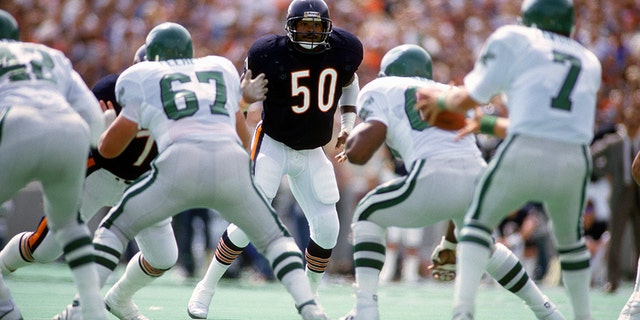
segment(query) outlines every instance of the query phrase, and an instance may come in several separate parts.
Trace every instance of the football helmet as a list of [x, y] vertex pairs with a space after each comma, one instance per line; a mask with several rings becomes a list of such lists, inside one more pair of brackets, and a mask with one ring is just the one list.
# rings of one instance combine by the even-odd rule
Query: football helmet
[[13, 16], [8, 12], [0, 9], [0, 39], [19, 40], [19, 30], [17, 22]]
[[134, 64], [144, 61], [146, 61], [146, 44], [142, 44], [137, 50], [134, 56], [133, 63]]
[[172, 59], [180, 59], [193, 58], [193, 47], [191, 35], [188, 30], [179, 24], [171, 22], [166, 22], [158, 25], [151, 30], [147, 36], [145, 41], [146, 47], [146, 60], [151, 61], [162, 61]]
[[378, 75], [379, 76], [419, 77], [428, 79], [432, 79], [432, 60], [427, 51], [418, 45], [410, 44], [403, 44], [390, 49], [382, 58]]
[[570, 36], [573, 30], [574, 24], [574, 11], [573, 0], [526, 0], [522, 3], [521, 10], [521, 23], [527, 26], [549, 31], [563, 35]]
[[[290, 40], [305, 49], [311, 50], [321, 45], [327, 47], [327, 40], [332, 31], [332, 22], [329, 15], [329, 10], [327, 4], [322, 0], [294, 0], [289, 4], [286, 22], [285, 29]], [[297, 30], [299, 21], [306, 21], [314, 23], [319, 23], [321, 26], [321, 31], [311, 31]]]

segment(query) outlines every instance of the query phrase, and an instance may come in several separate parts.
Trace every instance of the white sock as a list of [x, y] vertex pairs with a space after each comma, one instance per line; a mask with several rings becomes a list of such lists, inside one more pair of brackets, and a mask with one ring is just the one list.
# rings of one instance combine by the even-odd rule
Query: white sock
[[473, 242], [465, 241], [458, 244], [457, 253], [457, 276], [454, 288], [454, 312], [459, 313], [467, 313], [474, 314], [476, 296], [479, 285], [489, 259], [490, 251], [488, 247]]
[[125, 300], [131, 299], [135, 293], [159, 277], [163, 272], [156, 276], [151, 276], [141, 268], [141, 262], [142, 256], [140, 252], [133, 256], [128, 263], [124, 274], [113, 286], [110, 290], [118, 299]]
[[406, 282], [417, 282], [419, 279], [419, 271], [420, 257], [413, 255], [407, 255], [403, 260], [402, 276], [402, 280]]
[[[304, 271], [303, 265], [302, 254], [300, 250], [297, 246], [293, 238], [287, 237], [281, 237], [269, 245], [265, 253], [265, 256], [273, 267], [273, 271], [276, 276], [286, 288], [294, 300], [297, 307], [315, 300], [309, 281]], [[274, 265], [275, 261], [279, 262]]]
[[397, 269], [398, 250], [387, 247], [385, 254], [385, 260], [384, 265], [380, 273], [380, 282], [388, 282], [392, 281]]

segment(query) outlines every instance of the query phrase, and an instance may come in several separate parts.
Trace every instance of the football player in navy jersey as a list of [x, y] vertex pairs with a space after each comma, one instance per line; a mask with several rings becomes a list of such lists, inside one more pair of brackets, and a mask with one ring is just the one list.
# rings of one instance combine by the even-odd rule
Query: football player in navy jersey
[[[363, 58], [363, 49], [360, 40], [348, 31], [332, 26], [327, 5], [323, 0], [293, 0], [289, 6], [285, 28], [286, 35], [266, 35], [255, 41], [249, 50], [245, 68], [256, 74], [264, 73], [268, 82], [266, 98], [263, 102], [262, 119], [254, 132], [251, 154], [254, 164], [255, 181], [271, 201], [275, 197], [283, 176], [287, 176], [293, 194], [302, 209], [309, 224], [310, 239], [305, 252], [307, 274], [315, 291], [326, 270], [332, 251], [336, 244], [339, 230], [339, 223], [336, 207], [339, 196], [334, 169], [323, 148], [332, 138], [335, 111], [341, 110], [341, 127], [335, 148], [342, 147], [355, 122], [355, 102], [360, 88], [356, 72]], [[230, 225], [220, 239], [215, 256], [205, 276], [197, 285], [188, 304], [189, 315], [193, 318], [205, 318], [218, 281], [230, 265], [249, 243], [248, 236], [234, 225]]]

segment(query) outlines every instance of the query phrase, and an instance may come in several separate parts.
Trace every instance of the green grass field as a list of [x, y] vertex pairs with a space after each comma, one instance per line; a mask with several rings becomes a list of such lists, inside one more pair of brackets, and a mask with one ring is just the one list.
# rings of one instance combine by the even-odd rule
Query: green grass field
[[[292, 300], [280, 283], [253, 281], [247, 277], [240, 280], [223, 280], [213, 300], [209, 319], [224, 320], [277, 320], [300, 319], [295, 310]], [[63, 309], [72, 299], [74, 292], [73, 279], [65, 264], [36, 265], [21, 269], [4, 278], [26, 320], [49, 319]], [[449, 319], [454, 284], [425, 281], [416, 285], [404, 285], [395, 283], [381, 287], [379, 294], [381, 318], [390, 320], [407, 319]], [[140, 291], [134, 298], [144, 314], [151, 319], [158, 320], [190, 319], [186, 312], [186, 305], [196, 281], [182, 278], [177, 271], [170, 271], [149, 286]], [[535, 319], [532, 314], [519, 299], [500, 287], [489, 283], [482, 285], [478, 298], [476, 319]], [[330, 277], [320, 287], [319, 294], [322, 304], [332, 319], [337, 319], [350, 310], [354, 302], [351, 280], [343, 277]], [[633, 284], [628, 282], [623, 284], [616, 294], [606, 294], [595, 289], [591, 291], [594, 315], [596, 320], [615, 320], [631, 291]], [[568, 319], [573, 319], [569, 300], [561, 286], [541, 288], [558, 306]], [[114, 275], [119, 276], [123, 270], [120, 266]], [[115, 281], [113, 276], [108, 282], [107, 287]]]

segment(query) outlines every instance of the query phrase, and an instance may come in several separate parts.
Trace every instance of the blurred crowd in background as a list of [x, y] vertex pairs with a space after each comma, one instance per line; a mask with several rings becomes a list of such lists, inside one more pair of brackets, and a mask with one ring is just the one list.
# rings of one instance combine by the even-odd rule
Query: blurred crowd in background
[[[11, 12], [19, 22], [22, 41], [38, 42], [61, 50], [68, 56], [89, 87], [102, 77], [111, 73], [120, 73], [131, 64], [135, 51], [145, 41], [144, 37], [153, 26], [166, 21], [179, 22], [192, 33], [196, 56], [215, 54], [229, 58], [241, 73], [248, 48], [259, 36], [269, 33], [284, 34], [285, 18], [289, 0], [155, 0], [145, 1], [123, 0], [2, 0], [0, 8]], [[507, 0], [326, 0], [334, 26], [349, 30], [360, 38], [364, 46], [364, 60], [358, 72], [361, 87], [377, 76], [380, 59], [388, 49], [403, 43], [420, 44], [431, 54], [434, 62], [434, 79], [439, 82], [460, 84], [465, 74], [470, 71], [485, 39], [499, 26], [518, 23], [521, 1]], [[616, 125], [622, 122], [622, 108], [640, 108], [640, 0], [575, 0], [576, 28], [574, 37], [597, 55], [603, 66], [603, 84], [599, 98], [598, 131], [613, 132]], [[343, 272], [351, 267], [350, 246], [347, 239], [352, 208], [363, 194], [384, 179], [381, 168], [389, 166], [383, 154], [380, 159], [362, 167], [345, 164], [335, 164], [343, 199], [338, 204], [342, 222], [341, 247], [334, 250], [334, 271]], [[599, 221], [608, 223], [608, 212], [595, 212]], [[332, 142], [327, 145], [327, 153], [331, 156], [337, 153]], [[296, 212], [287, 201], [282, 210]], [[588, 210], [599, 210], [594, 205]], [[426, 248], [426, 257], [432, 248]], [[637, 260], [637, 253], [630, 258]]]

